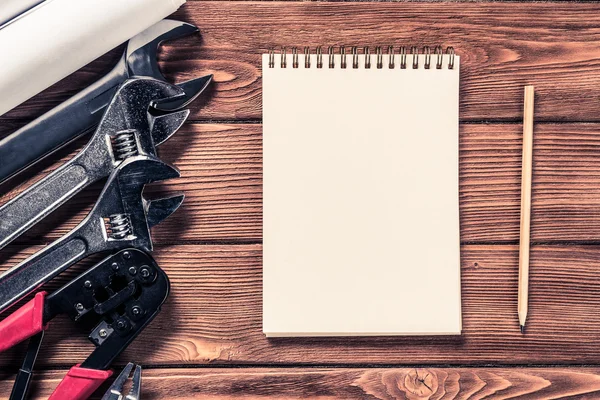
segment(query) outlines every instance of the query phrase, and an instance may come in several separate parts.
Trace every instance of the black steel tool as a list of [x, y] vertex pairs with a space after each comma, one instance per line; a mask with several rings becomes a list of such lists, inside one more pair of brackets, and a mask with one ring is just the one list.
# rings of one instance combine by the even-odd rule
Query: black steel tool
[[96, 131], [85, 148], [71, 160], [5, 204], [0, 209], [0, 249], [5, 246], [93, 182], [109, 176], [111, 172], [127, 159], [139, 155], [156, 155], [156, 147], [172, 136], [184, 122], [189, 114], [189, 110], [183, 110], [158, 116], [149, 115], [148, 109], [150, 104], [157, 101], [173, 101], [183, 96], [183, 91], [176, 86], [151, 78], [134, 78], [128, 80], [120, 86], [107, 109]]
[[[0, 141], [0, 183], [47, 155], [94, 128], [99, 122], [105, 110], [120, 84], [132, 77], [152, 77], [158, 80], [166, 81], [157, 65], [157, 49], [163, 41], [175, 39], [199, 32], [195, 26], [180, 21], [163, 20], [131, 39], [121, 59], [110, 73], [89, 87]], [[177, 84], [183, 94], [178, 98], [155, 104], [155, 108], [161, 111], [173, 111], [180, 110], [196, 98], [212, 80], [212, 74]]]
[[73, 230], [0, 276], [0, 313], [80, 260], [94, 253], [117, 250], [133, 247], [146, 251], [152, 251], [152, 242], [149, 229], [159, 223], [175, 211], [183, 201], [184, 196], [180, 195], [157, 200], [147, 200], [141, 195], [146, 184], [180, 176], [178, 170], [153, 156], [140, 156], [130, 157], [122, 162], [110, 176], [95, 206], [84, 220]]
[[[10, 400], [21, 400], [25, 398], [43, 334], [51, 320], [57, 315], [65, 314], [84, 330], [90, 332], [89, 337], [95, 348], [86, 360], [71, 369], [52, 395], [50, 400], [85, 400], [113, 373], [107, 370], [113, 361], [139, 334], [156, 316], [169, 293], [169, 281], [166, 275], [149, 255], [136, 249], [125, 249], [107, 258], [57, 291], [49, 295], [44, 292], [37, 293], [32, 300], [0, 322], [0, 352], [5, 350], [31, 337], [28, 352], [14, 385]], [[137, 386], [131, 391], [139, 397], [139, 376]]]

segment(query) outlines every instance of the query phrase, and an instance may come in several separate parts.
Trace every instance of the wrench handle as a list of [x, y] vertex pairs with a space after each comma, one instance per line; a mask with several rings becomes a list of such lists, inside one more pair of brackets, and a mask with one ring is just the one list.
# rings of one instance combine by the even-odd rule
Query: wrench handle
[[90, 253], [87, 242], [83, 238], [69, 234], [63, 238], [56, 241], [9, 270], [0, 276], [0, 314], [21, 299], [35, 290], [71, 266], [85, 257]]
[[0, 184], [39, 160], [93, 129], [101, 120], [103, 113], [117, 89], [119, 84], [125, 80], [127, 75], [123, 57], [115, 68], [108, 74], [90, 86], [11, 134], [0, 141]]
[[19, 195], [0, 207], [0, 250], [44, 218], [54, 210], [71, 198], [84, 187], [92, 183], [93, 178], [84, 167], [73, 161], [61, 167], [23, 192]]

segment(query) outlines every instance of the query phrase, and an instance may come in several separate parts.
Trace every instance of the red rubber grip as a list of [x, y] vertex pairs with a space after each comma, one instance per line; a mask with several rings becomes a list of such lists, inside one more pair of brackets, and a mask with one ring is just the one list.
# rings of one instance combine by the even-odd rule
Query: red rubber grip
[[33, 299], [17, 310], [0, 322], [0, 352], [8, 349], [28, 338], [48, 328], [43, 322], [43, 311], [46, 292], [38, 292]]
[[87, 400], [98, 388], [102, 384], [112, 375], [112, 371], [106, 371], [82, 368], [78, 364], [70, 369], [67, 374], [57, 387], [48, 400]]

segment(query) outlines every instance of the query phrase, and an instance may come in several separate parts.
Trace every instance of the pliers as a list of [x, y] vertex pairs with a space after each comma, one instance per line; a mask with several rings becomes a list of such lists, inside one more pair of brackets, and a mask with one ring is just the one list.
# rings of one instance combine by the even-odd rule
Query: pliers
[[[135, 365], [132, 363], [128, 363], [116, 379], [109, 389], [104, 395], [101, 400], [140, 400], [141, 390], [141, 379], [142, 367], [139, 365]], [[134, 366], [135, 368], [133, 373], [131, 389], [126, 396], [123, 393], [123, 388], [125, 383], [128, 379]]]
[[[28, 338], [32, 338], [25, 360], [16, 378], [10, 400], [25, 400], [33, 369], [42, 340], [44, 331], [48, 329], [50, 321], [59, 314], [65, 314], [81, 327], [89, 331], [89, 338], [96, 347], [86, 360], [71, 368], [48, 400], [85, 400], [113, 373], [108, 369], [113, 360], [121, 353], [156, 316], [169, 293], [169, 279], [149, 254], [136, 249], [126, 249], [108, 257], [52, 294], [38, 292], [34, 298], [0, 322], [0, 351], [6, 350]], [[140, 397], [126, 397], [132, 400]], [[104, 397], [108, 399], [122, 397]]]

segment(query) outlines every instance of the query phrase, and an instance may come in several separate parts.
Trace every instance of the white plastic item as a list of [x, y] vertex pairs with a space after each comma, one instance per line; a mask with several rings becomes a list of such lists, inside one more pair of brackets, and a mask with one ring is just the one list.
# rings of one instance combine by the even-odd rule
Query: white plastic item
[[26, 11], [30, 9], [43, 2], [43, 0], [0, 0], [0, 26], [20, 15]]
[[23, 17], [10, 23], [0, 30], [0, 53], [2, 57], [0, 64], [0, 116], [112, 49], [174, 12], [186, 1], [184, 0], [52, 0], [42, 4]]

